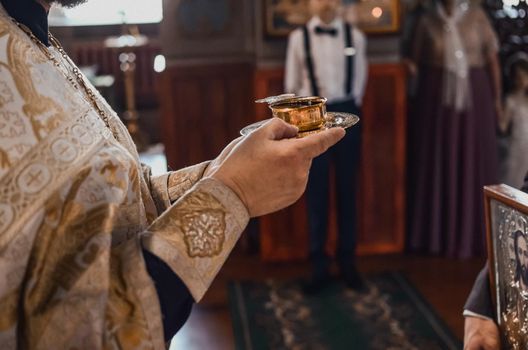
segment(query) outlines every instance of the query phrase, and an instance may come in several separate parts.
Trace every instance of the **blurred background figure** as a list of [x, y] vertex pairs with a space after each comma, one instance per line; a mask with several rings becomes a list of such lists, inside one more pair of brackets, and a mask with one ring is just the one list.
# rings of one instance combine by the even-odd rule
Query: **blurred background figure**
[[483, 253], [485, 248], [482, 196], [483, 185], [496, 183], [498, 179], [498, 167], [495, 132], [497, 115], [501, 113], [501, 84], [500, 69], [497, 54], [499, 47], [496, 35], [486, 15], [480, 6], [457, 0], [439, 0], [429, 13], [421, 17], [417, 26], [412, 58], [418, 67], [418, 94], [411, 119], [409, 172], [410, 176], [409, 236], [410, 248], [415, 251], [461, 257], [467, 257]]
[[505, 172], [503, 182], [513, 187], [520, 188], [523, 184], [524, 177], [528, 168], [528, 95], [528, 55], [524, 53], [520, 53], [511, 57], [506, 66], [508, 77], [511, 87], [506, 97], [505, 104], [505, 112], [500, 122], [501, 131], [510, 135], [508, 144], [508, 148], [506, 157], [503, 161], [503, 168]]
[[[328, 111], [353, 113], [359, 115], [365, 88], [368, 67], [366, 57], [366, 41], [363, 33], [342, 19], [339, 11], [342, 4], [340, 0], [310, 0], [310, 8], [313, 16], [305, 26], [296, 30], [290, 35], [286, 63], [285, 81], [286, 91], [302, 96], [323, 96], [328, 98]], [[357, 289], [361, 288], [363, 283], [355, 265], [355, 256], [357, 233], [357, 221], [356, 198], [361, 147], [361, 127], [355, 127], [348, 131], [342, 145], [332, 148], [329, 153], [314, 160], [311, 170], [307, 189], [310, 259], [313, 266], [312, 277], [303, 290], [307, 293], [313, 293], [323, 289], [330, 280], [329, 267], [329, 259], [325, 251], [329, 218], [329, 193], [330, 181], [336, 182], [338, 232], [337, 261], [343, 278], [349, 287]], [[335, 165], [335, 179], [330, 180], [330, 165]]]
[[407, 66], [411, 75], [415, 75], [417, 69], [416, 64], [413, 60], [413, 49], [417, 31], [416, 31], [419, 20], [432, 6], [432, 0], [418, 0], [409, 4], [409, 7], [406, 12], [405, 20], [402, 27], [401, 50], [402, 60]]

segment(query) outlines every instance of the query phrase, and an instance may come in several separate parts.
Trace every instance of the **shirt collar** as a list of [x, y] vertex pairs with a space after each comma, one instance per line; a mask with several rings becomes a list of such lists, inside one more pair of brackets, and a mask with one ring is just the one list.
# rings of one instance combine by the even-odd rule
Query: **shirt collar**
[[18, 22], [29, 28], [32, 32], [41, 42], [47, 46], [49, 46], [48, 31], [48, 15], [45, 9], [35, 0], [0, 0], [1, 3], [4, 7], [8, 14]]

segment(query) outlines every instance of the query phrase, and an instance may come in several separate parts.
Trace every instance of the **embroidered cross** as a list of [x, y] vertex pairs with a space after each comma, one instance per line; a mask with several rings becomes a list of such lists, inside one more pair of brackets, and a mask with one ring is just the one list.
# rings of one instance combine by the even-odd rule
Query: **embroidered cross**
[[68, 150], [69, 152], [70, 148], [68, 145], [62, 145], [60, 151], [59, 149], [59, 154], [62, 155], [64, 155]]
[[92, 138], [88, 130], [81, 126], [76, 126], [75, 128], [74, 126], [73, 132], [74, 134], [80, 142], [84, 144], [90, 144], [88, 143], [92, 142]]
[[41, 179], [42, 171], [40, 170], [39, 169], [37, 173], [32, 173], [34, 172], [29, 173], [27, 177], [28, 179], [27, 185], [30, 186], [32, 186], [35, 181], [37, 184], [38, 185], [41, 181]]
[[82, 130], [79, 134], [79, 136], [78, 134], [79, 138], [85, 138], [83, 137], [87, 135], [87, 131], [83, 129]]

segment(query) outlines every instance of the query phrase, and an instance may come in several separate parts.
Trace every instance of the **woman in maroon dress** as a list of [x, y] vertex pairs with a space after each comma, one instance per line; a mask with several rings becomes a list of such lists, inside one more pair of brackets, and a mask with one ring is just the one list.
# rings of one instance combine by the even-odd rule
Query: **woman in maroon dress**
[[409, 248], [414, 251], [461, 257], [467, 257], [483, 253], [485, 245], [482, 186], [497, 182], [498, 171], [495, 136], [497, 115], [501, 110], [501, 85], [497, 38], [483, 10], [478, 6], [454, 0], [440, 0], [429, 13], [423, 15], [417, 26], [413, 54], [413, 58], [418, 70], [418, 94], [410, 127], [409, 212]]

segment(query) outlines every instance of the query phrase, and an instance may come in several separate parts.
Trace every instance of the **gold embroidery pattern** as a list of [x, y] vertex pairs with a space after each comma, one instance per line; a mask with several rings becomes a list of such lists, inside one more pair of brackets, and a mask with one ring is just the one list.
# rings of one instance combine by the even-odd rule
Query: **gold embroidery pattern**
[[156, 208], [158, 214], [160, 215], [167, 210], [170, 205], [168, 190], [167, 189], [169, 174], [165, 174], [158, 176], [151, 176], [150, 170], [147, 166], [143, 165], [143, 173], [149, 184], [149, 190], [154, 201]]
[[8, 86], [6, 82], [0, 82], [0, 108], [9, 103], [13, 102], [14, 100], [14, 95], [12, 91]]
[[182, 196], [196, 183], [202, 178], [206, 169], [210, 162], [205, 162], [200, 164], [176, 171], [171, 173], [169, 177], [168, 185], [169, 199], [173, 203], [177, 200]]
[[221, 253], [225, 237], [225, 213], [222, 211], [213, 211], [209, 210], [201, 212], [185, 214], [182, 218], [182, 229], [184, 233], [185, 241], [187, 248], [187, 252], [190, 257], [212, 257]]
[[10, 36], [8, 40], [8, 52], [9, 67], [7, 67], [11, 72], [18, 90], [20, 94], [26, 102], [22, 110], [30, 120], [35, 136], [40, 140], [57, 127], [64, 118], [64, 112], [60, 105], [48, 97], [39, 94], [31, 79], [30, 65], [24, 63], [29, 55], [35, 53], [32, 46], [17, 38]]
[[0, 111], [0, 137], [8, 138], [12, 138], [24, 135], [26, 131], [24, 122], [18, 112], [4, 111]]
[[[1, 149], [0, 150], [0, 169], [4, 168], [5, 169], [9, 168], [11, 166], [9, 158], [6, 152]], [[0, 226], [1, 228], [1, 224]]]
[[218, 256], [222, 251], [225, 239], [226, 224], [225, 217], [225, 210], [222, 205], [215, 197], [208, 193], [196, 191], [190, 194], [186, 199], [186, 208], [179, 213], [180, 228], [183, 233], [188, 255], [193, 258], [198, 257], [202, 258]]
[[106, 319], [106, 325], [109, 331], [106, 335], [107, 341], [117, 341], [122, 349], [150, 348], [148, 329], [140, 307], [138, 297], [135, 292], [121, 276], [128, 276], [127, 267], [131, 250], [132, 245], [122, 245], [113, 249], [110, 270], [111, 275], [109, 293], [109, 303], [113, 307], [107, 312]]
[[18, 300], [19, 294], [19, 290], [13, 290], [8, 294], [0, 298], [0, 309], [3, 310], [0, 316], [0, 332], [5, 331], [12, 327], [16, 322], [17, 316]]
[[28, 151], [30, 151], [33, 146], [31, 144], [23, 143], [19, 143], [7, 149], [7, 160], [8, 158], [10, 164], [12, 163], [16, 163], [18, 159], [22, 158]]
[[[99, 118], [90, 111], [84, 113], [74, 122], [54, 131], [53, 135], [42, 141], [39, 147], [34, 148], [25, 156], [23, 161], [16, 165], [0, 179], [0, 249], [11, 240], [17, 231], [16, 225], [24, 224], [24, 217], [30, 217], [34, 210], [39, 207], [46, 198], [47, 194], [57, 189], [68, 177], [71, 172], [75, 170], [72, 163], [87, 157], [95, 151], [101, 140], [110, 138], [110, 131], [102, 126]], [[103, 130], [102, 134], [95, 132], [95, 130]]]

